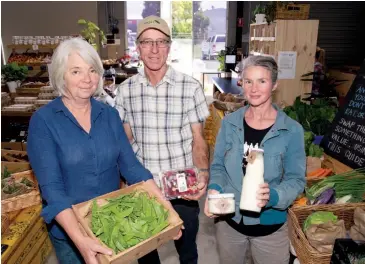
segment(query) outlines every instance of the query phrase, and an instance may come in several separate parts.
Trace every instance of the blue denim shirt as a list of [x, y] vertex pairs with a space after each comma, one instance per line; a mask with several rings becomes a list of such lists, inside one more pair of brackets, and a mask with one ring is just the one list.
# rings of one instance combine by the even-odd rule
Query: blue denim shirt
[[[244, 216], [243, 220], [246, 225], [260, 224], [267, 225], [285, 223], [287, 215], [287, 209], [299, 194], [304, 190], [305, 180], [306, 158], [304, 144], [304, 132], [301, 125], [289, 117], [275, 105], [272, 106], [278, 111], [276, 120], [272, 128], [266, 135], [259, 146], [264, 149], [264, 178], [270, 187], [270, 199], [266, 207], [262, 210], [259, 218], [253, 218]], [[225, 117], [222, 121], [220, 130], [216, 140], [214, 159], [211, 165], [210, 172], [210, 183], [207, 189], [214, 189], [226, 193], [235, 193], [236, 210], [233, 220], [240, 222], [242, 215], [239, 208], [243, 180], [242, 163], [243, 154], [244, 134], [243, 117], [249, 106], [246, 106]]]
[[126, 135], [118, 113], [115, 109], [91, 98], [91, 128], [90, 133], [86, 133], [63, 103], [60, 96], [34, 113], [30, 122], [27, 149], [31, 165], [39, 184], [43, 200], [43, 207], [42, 216], [49, 225], [50, 230], [55, 237], [64, 238], [66, 234], [54, 219], [57, 214], [75, 204], [79, 203], [118, 189], [120, 185], [120, 171], [128, 183], [132, 184], [145, 180], [152, 179], [151, 173], [141, 165], [136, 158]]

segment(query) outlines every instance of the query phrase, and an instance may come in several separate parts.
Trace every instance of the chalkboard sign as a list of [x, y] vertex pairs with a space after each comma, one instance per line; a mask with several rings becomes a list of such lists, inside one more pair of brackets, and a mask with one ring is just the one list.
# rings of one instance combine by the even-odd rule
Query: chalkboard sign
[[334, 120], [333, 121], [331, 130], [326, 134], [321, 142], [321, 145], [326, 153], [344, 164], [354, 169], [365, 167], [365, 59], [349, 91], [346, 96], [344, 105], [339, 110]]

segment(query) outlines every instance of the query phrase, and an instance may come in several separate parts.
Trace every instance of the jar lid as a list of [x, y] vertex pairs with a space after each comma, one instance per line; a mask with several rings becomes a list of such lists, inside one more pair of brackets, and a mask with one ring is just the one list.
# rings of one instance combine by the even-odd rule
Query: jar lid
[[234, 198], [234, 193], [223, 193], [221, 194], [208, 194], [208, 199], [212, 199], [227, 198]]

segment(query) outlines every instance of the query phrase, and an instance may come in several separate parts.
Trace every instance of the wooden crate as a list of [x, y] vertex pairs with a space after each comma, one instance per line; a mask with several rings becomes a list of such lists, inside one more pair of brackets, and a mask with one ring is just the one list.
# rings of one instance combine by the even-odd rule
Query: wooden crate
[[[28, 162], [24, 160], [19, 160], [16, 158], [15, 158], [8, 161], [2, 161], [1, 164], [1, 172], [3, 172], [5, 168], [6, 167], [9, 172], [13, 173], [17, 172], [21, 172], [32, 169], [31, 168], [29, 162]], [[25, 151], [11, 150], [2, 149], [1, 152], [1, 156], [3, 157], [7, 155], [8, 154], [14, 154], [24, 156], [28, 154]]]
[[40, 215], [42, 207], [41, 205], [37, 205], [25, 209], [14, 212], [8, 213], [6, 214], [9, 218], [11, 222], [9, 226], [7, 231], [1, 236], [1, 244], [9, 246], [2, 254], [1, 259], [1, 264], [10, 263], [16, 263], [8, 261], [15, 255], [16, 251], [18, 255], [21, 254], [18, 248], [23, 248], [27, 245], [23, 243], [27, 238], [27, 237], [31, 238], [35, 233], [39, 231], [39, 228], [35, 228], [37, 223], [39, 222], [41, 218]]
[[2, 200], [1, 203], [1, 212], [4, 213], [15, 211], [36, 205], [41, 204], [41, 198], [40, 193], [38, 188], [38, 184], [32, 170], [17, 173], [13, 173], [12, 175], [17, 181], [22, 179], [24, 177], [31, 181], [35, 184], [36, 188], [36, 189], [29, 192], [25, 194], [22, 194], [17, 196]]
[[22, 143], [20, 142], [2, 142], [1, 145], [1, 149], [11, 150], [15, 150], [22, 151]]
[[277, 5], [276, 18], [277, 19], [295, 19], [304, 20], [309, 18], [309, 14], [310, 6], [309, 4], [289, 4], [285, 5]]
[[[167, 207], [167, 201], [157, 198], [158, 202], [162, 204], [165, 208], [169, 210], [169, 215], [168, 220], [170, 225], [161, 232], [142, 242], [132, 247], [113, 256], [109, 256], [101, 254], [97, 255], [98, 260], [100, 264], [126, 264], [138, 259], [143, 256], [171, 240], [177, 235], [183, 223], [178, 214]], [[92, 205], [92, 200], [72, 206], [76, 216], [82, 227], [88, 236], [97, 239], [90, 228], [91, 214], [90, 209]], [[151, 191], [150, 187], [145, 182], [132, 185], [123, 189], [112, 192], [95, 198], [96, 199], [104, 199], [117, 197], [123, 194], [131, 193], [136, 190], [147, 191], [150, 195], [154, 196]]]
[[39, 249], [37, 253], [31, 261], [27, 263], [34, 264], [41, 264], [45, 263], [48, 258], [48, 257], [52, 251], [53, 247], [48, 235], [47, 235], [44, 240], [43, 243], [39, 248]]

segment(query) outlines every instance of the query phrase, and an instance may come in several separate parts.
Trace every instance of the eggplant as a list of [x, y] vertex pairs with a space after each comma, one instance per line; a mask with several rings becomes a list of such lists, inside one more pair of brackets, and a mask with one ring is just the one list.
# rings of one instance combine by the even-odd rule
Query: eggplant
[[317, 197], [313, 203], [313, 205], [324, 204], [331, 204], [335, 203], [336, 199], [335, 194], [335, 190], [333, 188], [329, 188], [324, 191]]

